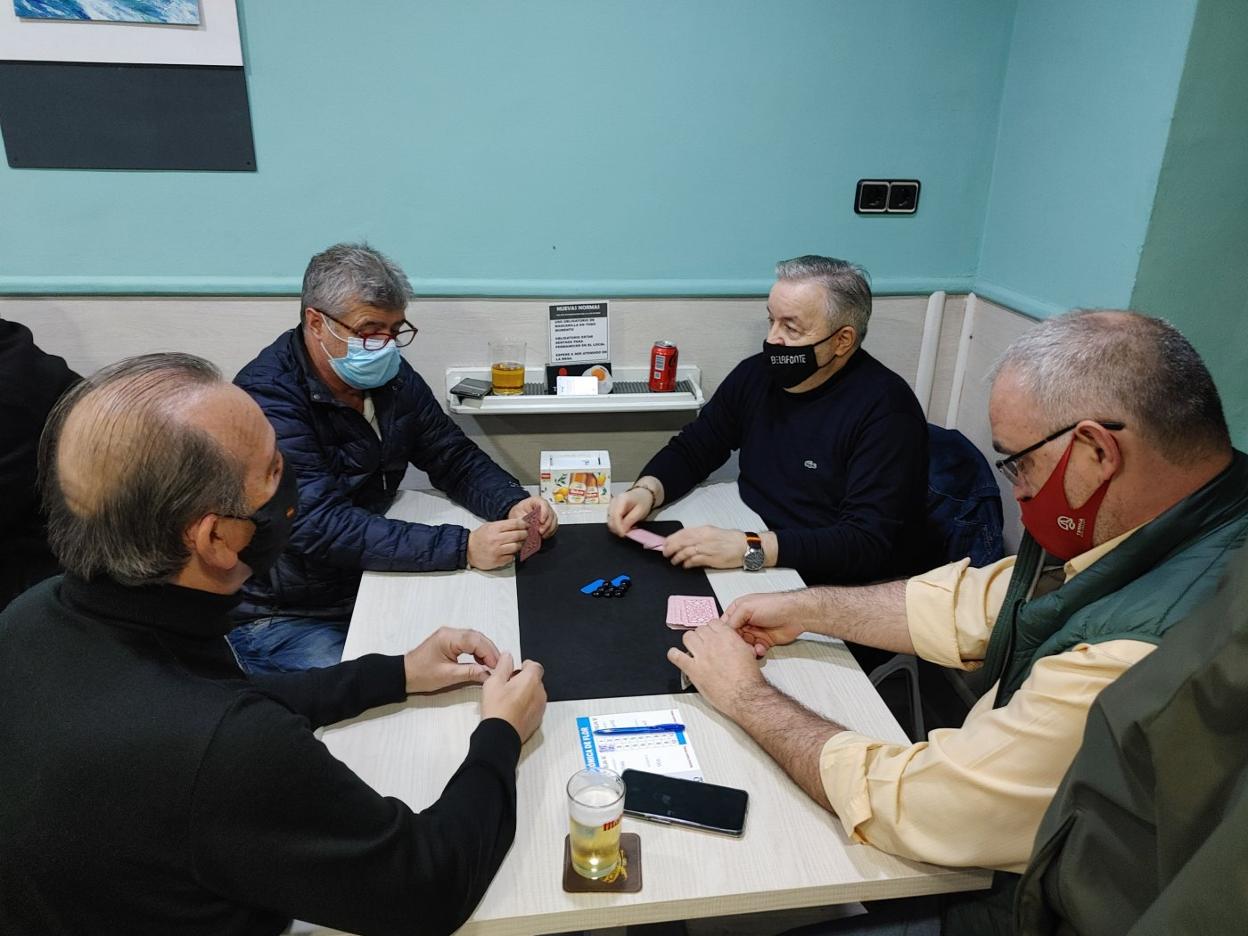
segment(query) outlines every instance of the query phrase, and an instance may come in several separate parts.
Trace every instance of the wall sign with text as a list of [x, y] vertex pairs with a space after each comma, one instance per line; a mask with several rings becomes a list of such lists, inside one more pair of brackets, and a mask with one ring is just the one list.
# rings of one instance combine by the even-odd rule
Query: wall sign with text
[[592, 301], [549, 305], [549, 364], [610, 361], [608, 301]]

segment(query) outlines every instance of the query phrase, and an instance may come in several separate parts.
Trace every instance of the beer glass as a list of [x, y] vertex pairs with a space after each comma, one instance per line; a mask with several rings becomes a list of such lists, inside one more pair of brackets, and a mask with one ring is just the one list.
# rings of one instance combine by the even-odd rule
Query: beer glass
[[524, 379], [524, 366], [526, 346], [525, 341], [509, 340], [489, 341], [489, 350], [491, 366], [491, 378], [493, 393], [500, 396], [519, 395], [523, 393]]
[[588, 768], [573, 774], [567, 785], [571, 863], [576, 873], [590, 879], [601, 879], [616, 870], [620, 859], [619, 843], [626, 786], [620, 776], [611, 770]]

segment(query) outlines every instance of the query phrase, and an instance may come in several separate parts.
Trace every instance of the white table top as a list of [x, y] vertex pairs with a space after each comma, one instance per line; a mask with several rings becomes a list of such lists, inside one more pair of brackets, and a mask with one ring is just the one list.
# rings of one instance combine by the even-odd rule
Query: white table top
[[[518, 824], [515, 843], [463, 934], [535, 934], [985, 888], [990, 884], [990, 872], [949, 869], [900, 859], [847, 840], [837, 819], [816, 805], [741, 729], [713, 710], [697, 693], [550, 703], [541, 728], [524, 747], [518, 770]], [[746, 789], [751, 800], [745, 833], [740, 839], [625, 818], [625, 829], [642, 835], [643, 890], [634, 894], [566, 894], [561, 887], [563, 838], [567, 830], [563, 788], [568, 777], [582, 766], [575, 719], [582, 715], [648, 710], [677, 706], [708, 782]], [[329, 750], [382, 794], [396, 796], [418, 811], [433, 803], [467, 752], [468, 737], [479, 720], [479, 689], [471, 686], [378, 709], [322, 733]], [[365, 573], [343, 655], [347, 660], [372, 652], [403, 653], [441, 625], [478, 628], [504, 649], [519, 654], [519, 628], [513, 566], [496, 572]], [[812, 708], [860, 732], [902, 742], [906, 736], [841, 642], [807, 638], [771, 652], [763, 670], [773, 683]], [[700, 487], [655, 517], [741, 529], [761, 529], [760, 519], [741, 503], [733, 483]], [[708, 573], [721, 607], [746, 593], [800, 588], [802, 581], [794, 570], [773, 569], [758, 573], [718, 569]], [[403, 492], [389, 516], [426, 523], [458, 523], [473, 528], [481, 522], [439, 494]], [[563, 518], [563, 523], [599, 520], [602, 514], [581, 509]]]

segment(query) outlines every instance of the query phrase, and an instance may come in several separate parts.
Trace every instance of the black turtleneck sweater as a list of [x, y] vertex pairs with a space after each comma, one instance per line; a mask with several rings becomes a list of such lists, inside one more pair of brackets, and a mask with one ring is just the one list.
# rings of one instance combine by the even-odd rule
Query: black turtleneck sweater
[[504, 720], [487, 719], [473, 732], [467, 756], [435, 805], [417, 814], [397, 800], [379, 795], [326, 750], [311, 729], [405, 697], [403, 658], [374, 655], [320, 670], [253, 678], [241, 675], [223, 637], [235, 599], [169, 585], [138, 589], [68, 576], [50, 579], [20, 596], [0, 616], [0, 934], [277, 934], [293, 917], [358, 933], [450, 933], [466, 919], [479, 901], [514, 839], [518, 734]]
[[808, 584], [866, 582], [917, 571], [930, 563], [923, 552], [928, 465], [927, 424], [918, 401], [904, 380], [860, 348], [834, 376], [813, 390], [795, 395], [771, 382], [762, 353], [745, 359], [728, 375], [694, 421], [657, 453], [640, 473], [661, 480], [667, 501], [677, 500], [726, 461], [733, 450], [739, 450], [739, 494], [777, 536], [779, 565], [797, 569]]

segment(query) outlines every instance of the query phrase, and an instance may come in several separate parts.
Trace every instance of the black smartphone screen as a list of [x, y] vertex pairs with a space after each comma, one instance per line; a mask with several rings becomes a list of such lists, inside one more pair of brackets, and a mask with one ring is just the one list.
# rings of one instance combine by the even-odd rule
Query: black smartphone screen
[[624, 811], [629, 814], [662, 822], [671, 822], [739, 836], [743, 831], [749, 795], [743, 790], [628, 769], [622, 775], [626, 788]]

